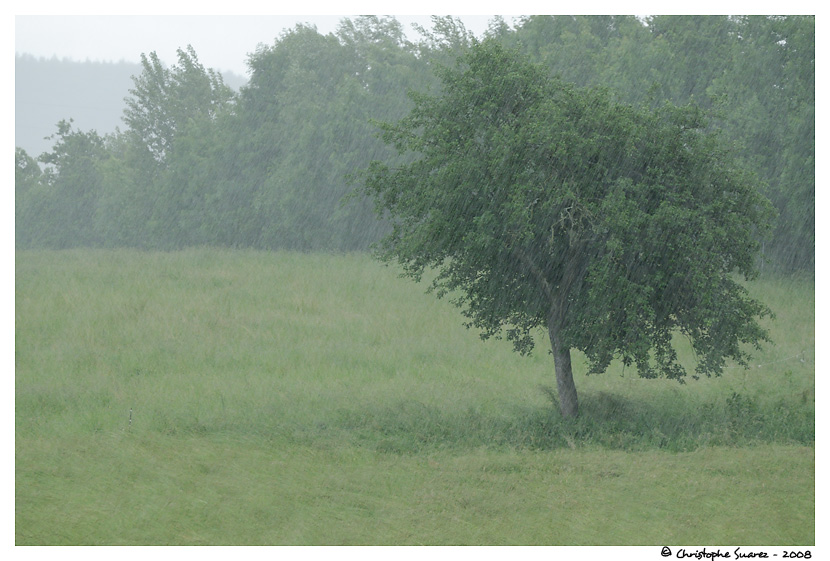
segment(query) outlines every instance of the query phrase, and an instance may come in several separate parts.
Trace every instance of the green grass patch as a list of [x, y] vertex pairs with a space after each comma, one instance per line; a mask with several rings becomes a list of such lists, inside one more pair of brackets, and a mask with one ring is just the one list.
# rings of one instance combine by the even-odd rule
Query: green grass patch
[[804, 544], [813, 542], [813, 448], [763, 445], [749, 448], [705, 448], [691, 453], [667, 454], [658, 450], [638, 453], [597, 449], [540, 451], [483, 449], [397, 456], [349, 446], [323, 447], [298, 446], [288, 441], [112, 434], [54, 441], [29, 439], [17, 443], [16, 543], [20, 544], [211, 545], [524, 545], [643, 545], [696, 543], [735, 544]]
[[[814, 280], [768, 277], [747, 286], [778, 315], [769, 325], [774, 342], [756, 355], [751, 369], [728, 367], [721, 377], [687, 382], [644, 380], [615, 363], [601, 376], [586, 376], [584, 359], [573, 357], [582, 410], [577, 420], [562, 420], [550, 396], [554, 370], [542, 333], [533, 356], [520, 358], [506, 341], [481, 342], [476, 332], [464, 329], [459, 311], [366, 256], [197, 250], [175, 253], [116, 251], [17, 252], [16, 256], [15, 325], [16, 543], [21, 544], [632, 544], [693, 543], [806, 545], [814, 542]], [[692, 371], [695, 357], [683, 349], [680, 360]]]

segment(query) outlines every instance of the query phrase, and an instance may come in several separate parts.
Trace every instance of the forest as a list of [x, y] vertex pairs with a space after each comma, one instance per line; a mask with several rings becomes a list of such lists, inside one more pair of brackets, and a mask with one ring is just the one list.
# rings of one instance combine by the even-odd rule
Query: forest
[[[374, 160], [395, 161], [396, 155], [379, 137], [378, 123], [402, 119], [413, 106], [409, 92], [428, 92], [440, 87], [433, 69], [452, 65], [477, 39], [454, 17], [433, 17], [432, 29], [418, 28], [420, 38], [412, 42], [394, 17], [365, 16], [342, 21], [336, 33], [323, 35], [305, 24], [284, 31], [270, 44], [249, 55], [250, 80], [236, 91], [217, 72], [202, 65], [192, 47], [182, 45], [176, 65], [165, 66], [153, 52], [141, 54], [140, 74], [133, 76], [119, 130], [104, 134], [76, 127], [70, 114], [55, 124], [51, 150], [35, 155], [18, 146], [15, 151], [15, 248], [131, 248], [165, 250], [202, 247], [341, 252], [366, 251], [388, 231], [388, 224], [376, 217], [370, 201], [356, 194], [354, 174]], [[813, 274], [815, 263], [815, 17], [809, 16], [527, 16], [511, 24], [495, 17], [484, 37], [525, 54], [571, 84], [604, 89], [618, 102], [642, 108], [694, 105], [706, 113], [710, 129], [719, 130], [738, 155], [738, 162], [758, 175], [759, 190], [772, 202], [778, 214], [771, 236], [764, 240], [762, 269]]]

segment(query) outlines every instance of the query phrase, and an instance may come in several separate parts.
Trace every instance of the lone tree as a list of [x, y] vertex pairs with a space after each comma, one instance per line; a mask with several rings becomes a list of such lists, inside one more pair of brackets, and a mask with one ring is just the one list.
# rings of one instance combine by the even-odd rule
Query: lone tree
[[754, 263], [759, 241], [775, 215], [771, 204], [754, 189], [755, 177], [739, 167], [714, 132], [708, 131], [700, 109], [667, 105], [654, 111], [615, 103], [608, 92], [598, 89], [579, 89], [560, 80], [518, 54], [487, 40], [475, 43], [454, 67], [436, 70], [442, 83], [438, 95], [410, 93], [415, 107], [401, 122], [380, 124], [384, 141], [395, 146], [408, 164], [392, 166], [375, 160], [364, 173], [362, 191], [374, 199], [377, 212], [391, 221], [392, 231], [377, 247], [380, 258], [401, 263], [405, 275], [420, 280], [426, 268], [438, 271], [430, 288], [440, 297], [449, 294], [484, 339], [504, 333], [522, 355], [532, 351], [534, 329], [546, 326], [552, 346], [561, 414], [576, 417], [579, 405], [572, 374], [570, 349], [579, 349], [588, 357], [591, 373], [603, 372], [616, 355], [646, 378], [665, 376], [682, 382], [686, 373], [671, 342], [674, 333], [686, 334], [698, 358], [695, 374], [718, 375], [728, 357], [747, 367], [746, 343], [757, 347], [769, 337], [756, 320], [772, 313], [733, 279], [735, 271], [749, 280], [757, 274]]

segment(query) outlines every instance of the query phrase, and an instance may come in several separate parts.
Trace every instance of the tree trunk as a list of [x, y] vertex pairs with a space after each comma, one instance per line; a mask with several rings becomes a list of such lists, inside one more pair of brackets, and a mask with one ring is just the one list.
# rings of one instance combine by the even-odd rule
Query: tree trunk
[[559, 339], [558, 330], [551, 321], [549, 328], [549, 333], [553, 352], [558, 394], [561, 414], [566, 418], [573, 418], [577, 416], [578, 412], [578, 405], [577, 392], [573, 379], [570, 352], [570, 348], [562, 345]]

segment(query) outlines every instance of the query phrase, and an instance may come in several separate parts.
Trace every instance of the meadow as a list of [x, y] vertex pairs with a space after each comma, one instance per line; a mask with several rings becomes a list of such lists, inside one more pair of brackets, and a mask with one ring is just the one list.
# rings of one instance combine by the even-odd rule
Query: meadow
[[[730, 366], [721, 377], [678, 382], [640, 379], [634, 370], [615, 363], [602, 375], [586, 376], [584, 359], [574, 352], [574, 370], [581, 406], [580, 418], [563, 421], [550, 397], [555, 386], [552, 361], [543, 332], [531, 357], [518, 356], [507, 341], [481, 341], [477, 332], [465, 329], [459, 310], [366, 255], [297, 254], [204, 249], [170, 253], [127, 251], [18, 251], [15, 256], [15, 540], [17, 545], [650, 545], [679, 544], [806, 545], [815, 544], [815, 286], [812, 278], [764, 276], [746, 286], [777, 313], [767, 324], [774, 342], [755, 354], [751, 370]], [[694, 356], [685, 348], [680, 355], [688, 370], [694, 370]]]

